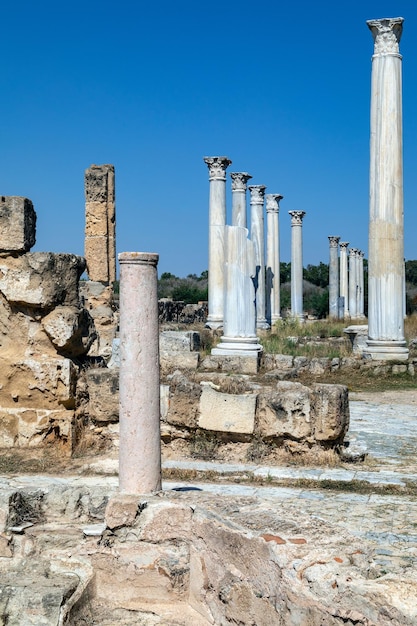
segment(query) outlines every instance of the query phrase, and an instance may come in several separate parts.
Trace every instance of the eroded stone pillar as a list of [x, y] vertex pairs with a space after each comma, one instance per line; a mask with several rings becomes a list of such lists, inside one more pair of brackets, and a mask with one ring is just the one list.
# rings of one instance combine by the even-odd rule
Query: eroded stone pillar
[[255, 251], [253, 242], [248, 239], [248, 229], [236, 226], [225, 226], [225, 302], [224, 333], [218, 346], [212, 350], [212, 355], [250, 356], [257, 357], [261, 348], [256, 333], [255, 290], [253, 280], [255, 273]]
[[85, 173], [86, 222], [85, 227], [85, 255], [89, 279], [107, 284], [112, 284], [116, 278], [115, 199], [115, 171], [113, 165], [92, 165]]
[[281, 318], [280, 305], [280, 259], [279, 236], [279, 203], [284, 197], [279, 194], [266, 194], [266, 201], [267, 225], [267, 250], [266, 273], [266, 318], [269, 324], [272, 324]]
[[357, 274], [357, 261], [356, 263], [358, 249], [354, 248], [350, 248], [349, 251], [349, 309], [350, 317], [354, 319], [358, 318], [357, 303], [357, 293], [358, 289]]
[[291, 316], [297, 318], [302, 322], [304, 321], [303, 302], [303, 266], [302, 233], [302, 225], [303, 219], [306, 213], [303, 211], [289, 211], [291, 218]]
[[264, 199], [266, 186], [262, 185], [252, 185], [248, 187], [250, 192], [251, 220], [251, 229], [250, 236], [254, 244], [255, 252], [256, 273], [254, 278], [256, 299], [256, 327], [259, 329], [267, 329], [270, 327], [266, 319], [265, 296], [265, 251], [264, 228]]
[[236, 173], [230, 173], [232, 181], [232, 225], [247, 228], [247, 215], [246, 198], [247, 184], [248, 180], [252, 178], [252, 176], [245, 172], [240, 172]]
[[375, 360], [407, 360], [408, 354], [404, 334], [403, 301], [403, 271], [404, 245], [403, 222], [403, 174], [402, 151], [402, 58], [399, 52], [399, 44], [402, 32], [403, 17], [373, 20], [367, 22], [374, 39], [374, 53], [372, 59], [370, 143], [370, 204], [368, 278], [368, 352]]
[[209, 240], [208, 269], [208, 315], [206, 325], [212, 329], [219, 328], [223, 325], [224, 311], [224, 231], [226, 223], [226, 169], [232, 162], [226, 157], [203, 157], [209, 169], [209, 181], [210, 185], [209, 196]]
[[120, 415], [119, 488], [122, 493], [141, 494], [157, 491], [161, 488], [160, 408], [159, 351], [158, 307], [157, 290], [157, 273], [158, 253], [125, 252], [119, 255], [120, 271]]
[[338, 309], [339, 287], [339, 264], [338, 253], [340, 236], [328, 236], [329, 242], [329, 319], [338, 319]]
[[349, 317], [348, 285], [348, 270], [347, 249], [350, 242], [340, 242], [339, 247], [340, 245], [340, 296], [344, 298], [344, 316], [345, 318]]

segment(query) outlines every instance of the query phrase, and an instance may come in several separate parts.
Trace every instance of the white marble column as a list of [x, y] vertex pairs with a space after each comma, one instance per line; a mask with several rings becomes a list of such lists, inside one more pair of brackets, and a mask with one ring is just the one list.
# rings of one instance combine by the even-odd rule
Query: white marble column
[[338, 309], [339, 287], [339, 264], [338, 253], [340, 236], [328, 236], [329, 242], [329, 319], [338, 319]]
[[291, 218], [291, 316], [297, 318], [302, 322], [304, 321], [303, 302], [303, 260], [302, 237], [302, 222], [306, 213], [303, 211], [289, 211]]
[[358, 315], [357, 306], [357, 292], [358, 288], [357, 279], [357, 265], [356, 261], [358, 249], [354, 248], [350, 248], [349, 251], [349, 311], [351, 319], [357, 319]]
[[266, 194], [266, 201], [267, 227], [266, 284], [266, 318], [269, 324], [272, 324], [281, 318], [280, 307], [280, 258], [279, 235], [279, 203], [284, 197], [279, 194]]
[[256, 326], [259, 329], [266, 329], [270, 328], [265, 316], [266, 312], [265, 303], [265, 250], [264, 227], [264, 198], [266, 186], [262, 185], [252, 185], [248, 187], [250, 192], [251, 220], [251, 228], [250, 237], [254, 244], [255, 252], [256, 274], [254, 279], [255, 283], [256, 303], [256, 317], [257, 321]]
[[157, 291], [157, 272], [158, 254], [134, 252], [119, 253], [120, 273], [120, 407], [119, 489], [122, 493], [141, 494], [154, 492], [161, 489], [160, 407], [159, 350], [158, 306]]
[[407, 360], [408, 354], [404, 333], [403, 300], [403, 270], [404, 248], [403, 217], [402, 112], [402, 58], [399, 52], [399, 44], [402, 32], [403, 17], [373, 20], [367, 22], [374, 39], [374, 52], [372, 60], [370, 143], [370, 203], [368, 277], [368, 334], [367, 351], [374, 360]]
[[357, 274], [358, 290], [357, 311], [357, 315], [360, 319], [365, 317], [364, 312], [364, 285], [363, 262], [364, 254], [362, 250], [358, 250], [357, 255]]
[[232, 181], [232, 225], [247, 228], [247, 213], [246, 198], [247, 184], [248, 180], [252, 178], [252, 176], [245, 172], [239, 172], [230, 174]]
[[261, 348], [256, 333], [255, 291], [253, 280], [256, 271], [255, 264], [255, 252], [253, 242], [248, 239], [248, 230], [242, 227], [234, 226], [225, 226], [225, 302], [224, 333], [219, 344], [211, 350], [213, 355], [248, 356], [257, 357]]
[[212, 329], [219, 328], [223, 325], [224, 307], [224, 230], [226, 223], [226, 169], [231, 163], [228, 157], [205, 157], [204, 162], [208, 165], [210, 186], [209, 197], [209, 234], [208, 277], [208, 315], [206, 325]]
[[350, 242], [340, 242], [340, 296], [344, 298], [344, 317], [347, 318], [349, 317], [348, 284], [348, 269], [347, 252], [347, 248]]

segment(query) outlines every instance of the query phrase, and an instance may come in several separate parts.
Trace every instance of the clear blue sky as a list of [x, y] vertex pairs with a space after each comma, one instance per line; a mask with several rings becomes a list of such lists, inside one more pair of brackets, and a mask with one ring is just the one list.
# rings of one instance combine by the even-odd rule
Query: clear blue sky
[[[209, 2], [199, 0], [155, 1], [140, 0], [60, 2], [24, 0], [4, 3], [1, 11], [0, 194], [29, 196], [38, 214], [37, 250], [84, 254], [84, 170], [92, 164], [114, 163], [116, 173], [117, 249], [121, 251], [148, 251], [160, 253], [159, 271], [184, 276], [208, 269], [208, 171], [202, 156], [227, 155], [233, 162], [228, 171], [247, 171], [253, 175], [252, 184], [266, 184], [268, 193], [283, 193], [280, 215], [281, 260], [290, 261], [290, 210], [306, 210], [304, 222], [304, 265], [328, 261], [328, 235], [338, 235], [367, 254], [370, 78], [373, 43], [366, 19], [403, 16], [405, 20], [400, 50], [403, 56], [405, 259], [417, 259], [417, 2], [413, 0], [276, 0]], [[231, 208], [230, 180], [228, 176], [228, 212]]]

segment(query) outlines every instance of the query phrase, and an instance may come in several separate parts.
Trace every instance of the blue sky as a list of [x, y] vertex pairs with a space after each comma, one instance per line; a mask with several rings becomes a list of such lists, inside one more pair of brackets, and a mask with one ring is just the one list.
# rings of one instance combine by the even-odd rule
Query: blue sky
[[[203, 2], [198, 0], [156, 1], [129, 0], [59, 3], [46, 0], [3, 3], [1, 17], [0, 194], [26, 196], [33, 201], [38, 217], [36, 250], [84, 254], [84, 170], [92, 164], [112, 163], [116, 169], [117, 249], [121, 251], [147, 251], [160, 253], [159, 271], [184, 276], [208, 269], [208, 171], [203, 156], [227, 155], [233, 162], [228, 171], [247, 171], [253, 175], [252, 184], [266, 184], [268, 193], [283, 193], [280, 214], [281, 261], [290, 261], [290, 210], [304, 210], [304, 265], [328, 261], [328, 235], [338, 235], [367, 254], [368, 217], [369, 120], [372, 37], [365, 23], [367, 19], [403, 16], [405, 20], [400, 50], [403, 56], [404, 187], [405, 195], [405, 259], [417, 259], [417, 2], [413, 0], [286, 0]], [[231, 207], [230, 180], [228, 176], [228, 212]]]

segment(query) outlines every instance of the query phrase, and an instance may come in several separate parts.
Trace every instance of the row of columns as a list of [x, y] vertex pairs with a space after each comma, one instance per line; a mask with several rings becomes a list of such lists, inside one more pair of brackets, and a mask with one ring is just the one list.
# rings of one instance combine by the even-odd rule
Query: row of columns
[[[354, 248], [349, 248], [349, 264], [347, 255], [349, 242], [339, 242], [341, 237], [335, 236], [329, 236], [329, 318], [336, 319], [350, 318], [355, 319], [365, 317], [364, 312], [364, 275], [363, 262], [364, 254], [361, 250]], [[339, 245], [340, 247], [340, 265], [339, 262]]]

